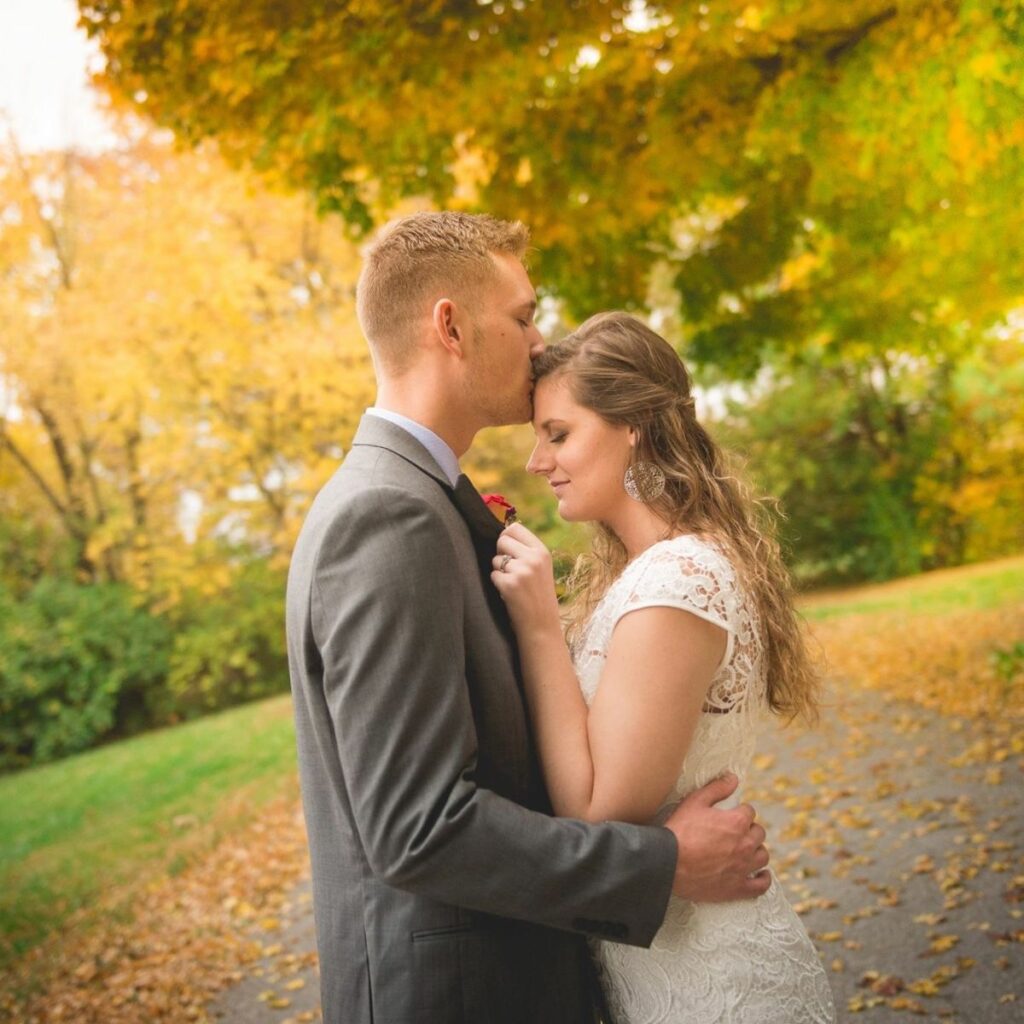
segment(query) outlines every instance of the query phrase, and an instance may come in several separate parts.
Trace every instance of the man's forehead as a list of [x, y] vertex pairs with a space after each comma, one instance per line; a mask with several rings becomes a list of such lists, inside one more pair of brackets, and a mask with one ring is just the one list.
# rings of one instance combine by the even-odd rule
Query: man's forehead
[[497, 266], [499, 274], [499, 281], [518, 291], [517, 300], [524, 304], [531, 303], [535, 306], [537, 302], [536, 293], [530, 280], [528, 272], [519, 259], [508, 253], [491, 253], [492, 259]]
[[519, 291], [518, 301], [521, 306], [529, 309], [531, 313], [537, 308], [538, 302], [536, 293], [527, 278], [524, 286]]

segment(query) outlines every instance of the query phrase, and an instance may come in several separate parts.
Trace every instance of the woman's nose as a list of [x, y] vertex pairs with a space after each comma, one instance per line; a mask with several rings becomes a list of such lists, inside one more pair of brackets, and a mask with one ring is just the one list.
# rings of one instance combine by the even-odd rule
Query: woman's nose
[[550, 459], [546, 458], [539, 442], [535, 447], [528, 460], [526, 466], [526, 470], [532, 474], [543, 475], [550, 471]]

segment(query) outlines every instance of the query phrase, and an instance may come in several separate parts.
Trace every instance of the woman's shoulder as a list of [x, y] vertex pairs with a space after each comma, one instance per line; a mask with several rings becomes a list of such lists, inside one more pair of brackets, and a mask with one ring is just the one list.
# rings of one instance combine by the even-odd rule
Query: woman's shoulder
[[724, 550], [723, 545], [714, 538], [686, 532], [655, 543], [635, 559], [638, 564], [656, 569], [667, 567], [686, 575], [711, 575], [723, 584], [734, 582], [736, 573], [732, 562]]
[[613, 601], [620, 614], [633, 608], [657, 604], [668, 604], [686, 608], [715, 609], [723, 620], [728, 621], [737, 599], [736, 575], [731, 563], [718, 544], [711, 539], [691, 534], [684, 534], [658, 541], [634, 559], [619, 578]]

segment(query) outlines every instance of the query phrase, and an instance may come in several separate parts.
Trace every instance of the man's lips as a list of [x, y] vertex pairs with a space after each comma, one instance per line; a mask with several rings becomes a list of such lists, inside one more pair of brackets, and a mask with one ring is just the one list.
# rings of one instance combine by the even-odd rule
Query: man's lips
[[560, 480], [558, 481], [551, 481], [550, 485], [553, 489], [557, 491], [559, 487], [563, 487], [570, 481], [564, 481]]

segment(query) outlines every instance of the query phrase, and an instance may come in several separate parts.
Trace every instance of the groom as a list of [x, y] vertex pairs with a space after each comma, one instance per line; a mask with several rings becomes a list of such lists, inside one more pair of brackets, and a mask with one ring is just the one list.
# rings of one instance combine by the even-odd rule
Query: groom
[[670, 890], [688, 899], [713, 901], [757, 896], [768, 888], [764, 834], [748, 806], [725, 810], [710, 806], [731, 794], [736, 780], [719, 780], [684, 801], [663, 828], [551, 818], [529, 729], [508, 620], [488, 578], [499, 527], [457, 464], [480, 428], [527, 421], [531, 414], [531, 358], [544, 347], [533, 320], [537, 300], [522, 262], [529, 238], [523, 225], [457, 213], [425, 213], [393, 222], [368, 252], [358, 287], [358, 315], [372, 353], [378, 384], [377, 404], [364, 416], [345, 461], [315, 500], [295, 548], [288, 584], [287, 627], [302, 790], [311, 851], [324, 1021], [330, 1024], [573, 1024], [593, 1020], [594, 983], [585, 935], [648, 946], [662, 921]]

